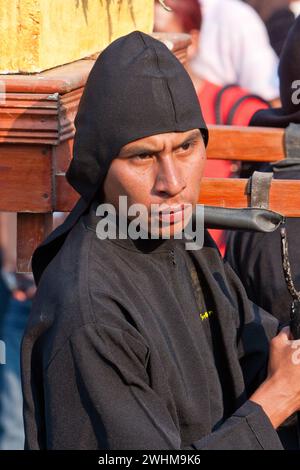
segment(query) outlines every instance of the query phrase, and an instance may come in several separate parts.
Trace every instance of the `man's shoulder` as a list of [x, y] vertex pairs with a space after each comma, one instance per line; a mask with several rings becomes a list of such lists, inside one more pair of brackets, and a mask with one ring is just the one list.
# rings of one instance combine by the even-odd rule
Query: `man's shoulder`
[[65, 283], [72, 282], [88, 281], [88, 276], [83, 277], [87, 270], [95, 264], [97, 264], [99, 269], [105, 270], [104, 263], [99, 263], [99, 260], [105, 258], [106, 264], [109, 260], [109, 255], [110, 247], [109, 240], [99, 240], [95, 232], [90, 230], [84, 224], [81, 218], [68, 234], [61, 247], [46, 268], [41, 278], [41, 283], [52, 283], [57, 284], [63, 276], [65, 288]]
[[109, 292], [110, 286], [109, 274], [111, 270], [108, 264], [109, 257], [109, 244], [104, 241], [95, 240], [94, 234], [86, 229], [79, 221], [68, 235], [62, 247], [46, 268], [40, 280], [29, 319], [25, 336], [26, 340], [34, 342], [41, 338], [46, 358], [50, 358], [77, 332], [81, 331], [85, 325], [106, 322], [110, 319], [110, 312], [118, 314], [115, 303], [110, 299]]
[[92, 320], [90, 313], [90, 294], [91, 286], [95, 284], [98, 286], [98, 293], [103, 292], [103, 297], [105, 290], [109, 284], [106, 274], [110, 272], [109, 261], [109, 243], [95, 239], [95, 233], [88, 230], [79, 220], [68, 235], [62, 247], [44, 271], [39, 283], [33, 310], [36, 310], [38, 314], [42, 310], [50, 312], [51, 310], [51, 315], [60, 322], [65, 320], [69, 320], [74, 324], [82, 324]]

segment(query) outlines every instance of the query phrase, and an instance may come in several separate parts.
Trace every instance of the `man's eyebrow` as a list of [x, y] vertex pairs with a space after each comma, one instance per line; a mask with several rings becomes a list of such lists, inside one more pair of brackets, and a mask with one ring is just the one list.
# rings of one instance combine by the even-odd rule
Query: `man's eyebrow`
[[200, 130], [196, 130], [192, 132], [191, 133], [191, 134], [185, 137], [185, 139], [177, 146], [175, 147], [177, 148], [185, 144], [186, 143], [201, 137], [201, 133]]
[[[137, 144], [127, 149], [120, 153], [120, 157], [125, 158], [131, 156], [146, 154], [153, 154], [161, 152], [157, 148], [150, 145], [144, 144], [146, 145], [141, 145]], [[189, 142], [193, 140], [201, 137], [201, 133], [200, 130], [194, 130], [191, 134], [185, 137], [179, 144], [174, 147], [174, 149], [176, 149]]]
[[200, 130], [196, 130], [192, 132], [190, 134], [183, 139], [180, 143], [173, 148], [175, 150], [179, 148], [187, 143], [189, 143], [201, 137], [201, 133]]
[[157, 148], [151, 147], [150, 145], [148, 146], [146, 145], [142, 146], [136, 145], [138, 146], [133, 146], [125, 150], [120, 153], [120, 157], [125, 157], [138, 155], [145, 154], [151, 154], [156, 153], [158, 152]]

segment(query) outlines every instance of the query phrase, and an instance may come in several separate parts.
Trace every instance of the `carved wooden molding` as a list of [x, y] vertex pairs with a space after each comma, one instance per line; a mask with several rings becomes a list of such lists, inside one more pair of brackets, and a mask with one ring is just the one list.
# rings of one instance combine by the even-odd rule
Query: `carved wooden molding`
[[[47, 144], [55, 146], [74, 136], [74, 120], [85, 83], [95, 60], [88, 58], [37, 74], [27, 75], [0, 75], [2, 93], [0, 97], [0, 143], [17, 144], [21, 143], [30, 144]], [[187, 48], [191, 41], [189, 35], [183, 34], [158, 33], [153, 36], [165, 43], [183, 64], [186, 60]]]
[[0, 107], [0, 143], [19, 144], [17, 143], [58, 145], [65, 140], [74, 137], [74, 120], [83, 88], [80, 88], [63, 95], [57, 93], [51, 94], [15, 93], [7, 93], [5, 101]]

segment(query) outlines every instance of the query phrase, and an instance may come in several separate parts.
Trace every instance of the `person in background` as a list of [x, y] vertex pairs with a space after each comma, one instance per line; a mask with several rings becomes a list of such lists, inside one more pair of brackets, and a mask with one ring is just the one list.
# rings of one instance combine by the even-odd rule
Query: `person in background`
[[31, 300], [26, 300], [20, 301], [11, 296], [9, 304], [5, 317], [5, 322], [2, 329], [1, 339], [5, 342], [6, 348], [6, 363], [0, 366], [0, 388], [1, 392], [0, 405], [0, 450], [22, 450], [24, 447], [24, 428], [22, 412], [23, 404], [20, 374], [20, 351], [21, 341], [29, 314], [31, 306]]
[[255, 9], [263, 21], [266, 22], [273, 14], [276, 11], [288, 8], [292, 2], [292, 0], [241, 0], [246, 3]]
[[0, 364], [0, 450], [20, 450], [24, 448], [23, 400], [22, 396], [20, 370], [20, 349], [21, 341], [28, 318], [35, 289], [34, 283], [31, 275], [18, 274], [12, 271], [12, 263], [8, 253], [8, 246], [3, 246], [0, 252], [0, 340], [4, 342], [5, 346], [5, 362]]
[[[209, 124], [226, 124], [242, 126], [246, 126], [254, 114], [257, 110], [269, 108], [269, 104], [265, 100], [234, 84], [225, 87], [211, 82], [203, 77], [200, 69], [197, 74], [192, 66], [193, 61], [198, 53], [202, 35], [201, 31], [202, 19], [202, 13], [198, 0], [166, 0], [165, 4], [173, 10], [171, 12], [164, 9], [160, 2], [156, 1], [155, 8], [155, 16], [154, 31], [159, 32], [188, 33], [191, 37], [191, 44], [188, 49], [187, 54], [187, 62], [185, 66], [192, 80], [199, 99], [205, 120]], [[223, 160], [210, 160], [206, 163], [205, 174], [206, 177], [216, 177], [225, 178], [233, 175], [235, 167], [230, 162]], [[225, 241], [224, 232], [217, 230], [209, 230], [223, 255], [225, 251]]]
[[268, 101], [272, 101], [278, 98], [279, 94], [277, 73], [278, 61], [276, 54], [270, 44], [267, 31], [263, 22], [253, 8], [239, 0], [201, 0], [203, 15], [203, 25], [201, 30], [200, 49], [193, 63], [193, 70], [204, 78], [217, 85], [225, 85], [235, 83], [255, 94], [259, 95]]
[[295, 20], [295, 15], [291, 8], [292, 0], [243, 0], [255, 9], [265, 23], [269, 36], [271, 44], [277, 55], [280, 56], [287, 35]]
[[[231, 265], [241, 280], [250, 299], [258, 305], [270, 312], [279, 320], [284, 323], [290, 320], [291, 306], [293, 298], [286, 283], [282, 262], [281, 239], [280, 228], [274, 232], [265, 234], [242, 231], [231, 232], [227, 244], [226, 259]], [[293, 94], [297, 91], [293, 87], [293, 83], [296, 77], [300, 77], [299, 45], [300, 41], [300, 18], [299, 16], [289, 34], [281, 55], [279, 70], [282, 107], [277, 109], [259, 111], [252, 118], [251, 125], [255, 126], [287, 128], [291, 122], [300, 126], [300, 99], [293, 98]], [[289, 255], [295, 288], [300, 292], [300, 244], [299, 240], [300, 218], [286, 218], [286, 227], [289, 246]], [[263, 171], [273, 171], [275, 179], [300, 180], [300, 158], [288, 158], [271, 165]], [[295, 434], [287, 428], [285, 432], [289, 432], [290, 448], [299, 448]]]
[[294, 14], [296, 18], [300, 15], [300, 0], [293, 0], [290, 5], [290, 8]]
[[2, 269], [3, 269], [3, 253], [1, 247], [0, 248], [0, 338], [1, 340], [2, 325], [3, 319], [9, 302], [10, 292], [4, 280]]
[[265, 23], [272, 15], [276, 11], [288, 8], [294, 13], [295, 19], [300, 13], [300, 0], [241, 0], [247, 3], [255, 9], [261, 17]]
[[[229, 239], [226, 257], [243, 282], [250, 299], [272, 313], [279, 319], [284, 322], [289, 320], [291, 298], [284, 277], [281, 259], [281, 246], [280, 231], [266, 234], [245, 232], [244, 231], [232, 232]], [[295, 77], [300, 77], [300, 63], [298, 50], [300, 41], [300, 18], [299, 16], [289, 35], [281, 56], [279, 70], [282, 107], [277, 109], [261, 110], [253, 116], [250, 125], [258, 127], [287, 128], [291, 122], [300, 125], [300, 100], [292, 98], [296, 90], [292, 87]], [[296, 283], [296, 287], [300, 289], [300, 271], [299, 266], [300, 252], [299, 233], [300, 229], [299, 218], [287, 218], [287, 227], [292, 268]], [[300, 158], [287, 159], [286, 159], [267, 166], [264, 171], [274, 171], [274, 179], [300, 179]]]

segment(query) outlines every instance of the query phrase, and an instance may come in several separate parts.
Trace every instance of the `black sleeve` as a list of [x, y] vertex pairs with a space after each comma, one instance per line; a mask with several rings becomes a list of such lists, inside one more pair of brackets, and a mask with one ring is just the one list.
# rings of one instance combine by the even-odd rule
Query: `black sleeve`
[[279, 323], [277, 319], [249, 299], [245, 290], [239, 278], [233, 270], [229, 263], [225, 261], [225, 266], [226, 278], [228, 282], [236, 313], [235, 319], [237, 331], [237, 350], [239, 359], [242, 369], [248, 397], [256, 390], [266, 377], [269, 354], [269, 344], [271, 339], [279, 333]]
[[[147, 372], [147, 365], [150, 352], [145, 344], [130, 334], [118, 328], [105, 325], [88, 324], [77, 331], [54, 359], [47, 370], [47, 410], [49, 435], [47, 447], [57, 449], [82, 449], [87, 448], [123, 450], [128, 449], [182, 449], [180, 434], [162, 398], [152, 389]], [[184, 449], [282, 449], [277, 435], [267, 417], [259, 406], [248, 401], [216, 431]], [[60, 390], [59, 396], [51, 393], [51, 388]], [[63, 398], [76, 396], [70, 400]], [[57, 410], [52, 415], [50, 410]]]

